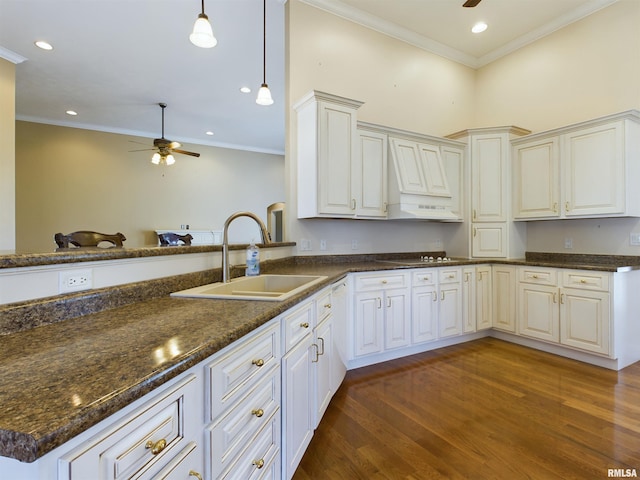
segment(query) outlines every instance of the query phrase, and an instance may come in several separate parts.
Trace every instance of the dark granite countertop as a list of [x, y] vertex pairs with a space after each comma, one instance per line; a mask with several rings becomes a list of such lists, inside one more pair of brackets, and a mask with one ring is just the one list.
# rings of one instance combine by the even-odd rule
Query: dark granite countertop
[[[126, 293], [127, 301], [118, 300], [107, 308], [96, 308], [96, 313], [89, 313], [81, 308], [77, 317], [39, 326], [1, 336], [0, 361], [0, 455], [31, 462], [230, 344], [324, 287], [340, 279], [348, 273], [418, 267], [414, 261], [419, 254], [397, 254], [381, 257], [377, 255], [302, 257], [264, 264], [263, 273], [280, 273], [326, 275], [327, 280], [284, 302], [197, 299], [169, 297], [167, 292], [189, 287], [178, 283], [170, 283], [153, 296], [143, 299], [130, 292]], [[500, 263], [576, 268], [615, 272], [624, 267], [640, 268], [640, 257], [571, 258], [541, 254], [528, 254], [528, 258], [519, 260], [457, 259], [448, 265]], [[39, 300], [36, 306], [16, 305], [22, 317], [28, 308], [51, 315]], [[218, 280], [215, 275], [196, 278], [200, 284]], [[67, 301], [73, 306], [75, 297], [86, 303], [95, 299], [69, 296]], [[441, 267], [448, 263], [431, 263], [424, 266]], [[54, 299], [58, 307], [65, 304], [64, 300]], [[3, 312], [10, 317], [13, 306]], [[150, 290], [137, 286], [132, 291]], [[127, 287], [112, 287], [116, 291]]]

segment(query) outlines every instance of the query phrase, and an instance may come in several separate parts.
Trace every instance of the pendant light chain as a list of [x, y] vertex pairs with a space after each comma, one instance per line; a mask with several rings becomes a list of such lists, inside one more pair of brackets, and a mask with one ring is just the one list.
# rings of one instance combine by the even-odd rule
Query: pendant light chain
[[258, 95], [256, 99], [256, 103], [263, 106], [268, 106], [274, 103], [267, 83], [266, 82], [266, 39], [267, 41], [266, 32], [266, 0], [263, 0], [263, 81], [261, 86], [258, 92]]

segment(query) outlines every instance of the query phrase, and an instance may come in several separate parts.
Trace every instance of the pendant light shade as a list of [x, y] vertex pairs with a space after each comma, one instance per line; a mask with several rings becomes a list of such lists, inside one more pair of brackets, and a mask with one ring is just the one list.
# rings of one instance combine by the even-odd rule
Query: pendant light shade
[[260, 88], [257, 96], [256, 103], [263, 106], [268, 106], [273, 104], [274, 102], [272, 98], [271, 93], [266, 83], [263, 83]]
[[204, 0], [202, 0], [202, 11], [195, 22], [193, 30], [189, 37], [190, 41], [195, 45], [202, 48], [213, 48], [217, 43], [217, 39], [214, 37], [212, 27], [204, 10]]
[[160, 161], [161, 157], [159, 153], [154, 153], [152, 157], [151, 162], [152, 164], [156, 165], [160, 164]]
[[272, 105], [274, 102], [266, 80], [266, 0], [263, 0], [263, 81], [257, 95], [256, 102], [258, 105], [267, 106]]

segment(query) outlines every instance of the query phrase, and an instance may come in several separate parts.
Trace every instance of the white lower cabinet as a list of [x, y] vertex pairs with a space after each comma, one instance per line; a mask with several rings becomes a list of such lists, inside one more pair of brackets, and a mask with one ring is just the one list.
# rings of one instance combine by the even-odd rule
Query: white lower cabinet
[[609, 274], [605, 272], [596, 272], [555, 269], [551, 268], [519, 267], [519, 305], [518, 322], [520, 335], [563, 345], [595, 353], [607, 355], [611, 354], [611, 317], [609, 285]]
[[190, 471], [202, 474], [202, 453], [198, 443], [200, 438], [201, 422], [200, 385], [195, 375], [191, 374], [185, 378], [162, 390], [122, 419], [97, 434], [61, 458], [58, 463], [58, 480], [94, 480], [180, 478], [188, 478]]
[[476, 330], [485, 330], [491, 328], [493, 323], [492, 316], [493, 315], [492, 300], [492, 265], [483, 265], [475, 267], [475, 324]]
[[505, 265], [492, 265], [492, 327], [499, 330], [514, 333], [516, 332], [516, 267]]
[[[293, 331], [296, 324], [305, 332], [294, 336], [298, 339], [295, 343], [284, 341], [288, 348], [282, 360], [282, 463], [281, 474], [274, 478], [290, 479], [295, 472], [332, 397], [344, 378], [346, 366], [342, 358], [336, 333], [336, 321], [345, 321], [344, 311], [343, 284], [338, 284], [325, 289], [289, 314], [285, 314], [282, 318], [283, 329], [285, 333]], [[335, 319], [333, 294], [336, 294], [336, 314]]]

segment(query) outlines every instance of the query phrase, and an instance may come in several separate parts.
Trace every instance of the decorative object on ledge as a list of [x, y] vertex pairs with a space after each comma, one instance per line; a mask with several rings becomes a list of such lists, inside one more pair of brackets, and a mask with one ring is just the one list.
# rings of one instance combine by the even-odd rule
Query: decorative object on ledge
[[171, 232], [166, 233], [158, 233], [158, 236], [161, 246], [173, 246], [180, 245], [180, 242], [189, 247], [193, 238], [191, 234], [181, 235]]
[[126, 238], [123, 234], [119, 232], [115, 234], [106, 234], [90, 231], [78, 231], [65, 235], [61, 233], [56, 233], [54, 236], [55, 241], [59, 248], [70, 248], [70, 244], [79, 247], [97, 247], [100, 243], [105, 242], [109, 243], [116, 247], [122, 247]]

